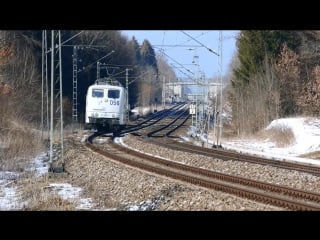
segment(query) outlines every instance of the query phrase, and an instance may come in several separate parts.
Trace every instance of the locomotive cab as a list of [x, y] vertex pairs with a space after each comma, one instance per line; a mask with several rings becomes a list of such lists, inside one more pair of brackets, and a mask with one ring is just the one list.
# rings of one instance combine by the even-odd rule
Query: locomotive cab
[[86, 100], [86, 117], [85, 122], [87, 127], [93, 127], [99, 130], [103, 129], [108, 131], [115, 132], [120, 130], [124, 127], [126, 119], [127, 110], [126, 103], [126, 96], [127, 98], [126, 89], [118, 82], [97, 82], [96, 84], [89, 86], [87, 93]]

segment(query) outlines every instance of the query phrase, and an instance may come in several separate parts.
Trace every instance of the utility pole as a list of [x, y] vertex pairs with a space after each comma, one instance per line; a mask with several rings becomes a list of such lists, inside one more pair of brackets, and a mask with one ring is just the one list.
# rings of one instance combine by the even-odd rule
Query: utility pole
[[54, 32], [52, 29], [51, 34], [51, 85], [50, 104], [50, 160], [49, 158], [50, 169], [52, 169], [53, 157], [53, 106], [54, 80]]
[[100, 79], [100, 63], [98, 60], [97, 65], [97, 80]]
[[209, 105], [209, 101], [208, 99], [207, 114], [207, 149], [209, 145], [208, 141], [209, 142], [210, 125], [210, 117], [211, 111]]
[[45, 47], [45, 30], [43, 30], [42, 33], [42, 89], [42, 95], [41, 100], [42, 98], [41, 105], [41, 136], [43, 139], [43, 128], [44, 118], [43, 114], [44, 110], [44, 73], [44, 65], [45, 67], [44, 60], [44, 55], [46, 50]]
[[223, 108], [222, 95], [222, 87], [223, 89], [222, 81], [223, 69], [222, 48], [222, 31], [219, 31], [219, 44], [218, 51], [220, 56], [219, 58], [220, 62], [219, 66], [220, 64], [220, 103], [219, 120], [219, 136], [220, 142], [218, 143], [221, 147], [222, 130], [223, 125], [222, 124], [222, 112]]
[[[61, 65], [62, 67], [61, 60], [61, 33], [59, 29], [57, 35], [53, 29], [51, 32], [51, 105], [50, 112], [51, 110], [50, 129], [50, 156], [49, 165], [50, 163], [49, 171], [55, 171], [64, 172], [64, 157], [63, 134], [63, 116], [62, 93], [62, 70]], [[56, 112], [60, 111], [59, 118], [60, 119], [56, 118], [58, 124], [60, 120], [60, 157], [62, 166], [62, 170], [58, 170], [53, 167], [53, 149], [54, 127], [54, 106], [53, 101], [54, 103], [54, 97], [56, 98], [56, 102], [60, 104], [56, 108]], [[56, 37], [58, 42], [55, 50], [55, 45]], [[56, 54], [58, 59], [55, 65], [55, 56]], [[55, 94], [54, 90], [56, 86], [60, 86], [56, 90]], [[57, 77], [54, 82], [55, 72]], [[61, 101], [58, 101], [58, 97], [59, 99]]]
[[48, 83], [49, 79], [48, 74], [48, 56], [47, 51], [48, 47], [47, 38], [47, 32], [48, 31], [44, 30], [45, 39], [44, 43], [45, 51], [45, 80], [46, 98], [46, 130], [48, 134], [49, 132], [49, 98], [49, 88]]
[[62, 171], [64, 171], [64, 164], [65, 166], [64, 157], [64, 149], [63, 138], [64, 134], [63, 129], [63, 103], [62, 80], [62, 64], [61, 45], [61, 32], [59, 29], [58, 36], [58, 45], [59, 63], [59, 80], [60, 90], [59, 88], [60, 94], [60, 135], [61, 153]]
[[[42, 98], [41, 117], [41, 126], [42, 136], [43, 138], [44, 124], [45, 126], [45, 130], [48, 136], [49, 130], [49, 105], [48, 93], [49, 95], [48, 86], [48, 69], [47, 64], [48, 66], [47, 49], [47, 31], [43, 29], [42, 34]], [[44, 116], [44, 111], [46, 112], [46, 116]], [[46, 110], [44, 110], [45, 108], [45, 103], [46, 105]]]
[[77, 55], [77, 46], [73, 46], [73, 56], [72, 54], [73, 60], [73, 100], [72, 117], [72, 132], [74, 129], [74, 124], [77, 123], [78, 123], [77, 104], [77, 79], [78, 71], [77, 64], [78, 60]]
[[196, 103], [196, 112], [195, 116], [196, 126], [197, 132], [199, 129], [199, 116], [198, 111], [200, 108], [198, 99], [199, 89], [200, 88], [198, 83], [200, 82], [199, 68], [199, 57], [198, 55], [194, 55], [192, 64], [193, 63], [195, 67], [195, 74], [196, 72], [195, 78], [197, 83], [196, 88], [197, 86]]
[[128, 74], [129, 70], [132, 70], [127, 68], [126, 69], [126, 96], [127, 94], [126, 98], [126, 102], [127, 114], [126, 124], [130, 123], [129, 122], [129, 107], [130, 109], [129, 104], [129, 90], [128, 85], [129, 87], [128, 78]]
[[165, 101], [166, 94], [165, 90], [166, 92], [165, 85], [165, 75], [163, 75], [163, 82], [162, 97], [162, 106], [164, 110], [165, 108]]

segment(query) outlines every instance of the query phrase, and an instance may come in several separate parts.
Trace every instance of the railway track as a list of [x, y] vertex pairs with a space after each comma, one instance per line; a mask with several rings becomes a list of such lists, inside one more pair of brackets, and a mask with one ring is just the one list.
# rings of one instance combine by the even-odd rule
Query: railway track
[[166, 138], [159, 141], [156, 139], [148, 139], [148, 142], [153, 142], [153, 143], [170, 149], [197, 154], [220, 159], [227, 161], [237, 161], [255, 163], [253, 164], [267, 165], [292, 170], [300, 171], [318, 176], [320, 175], [320, 168], [316, 166], [312, 165], [305, 164], [286, 161], [279, 161], [260, 157], [249, 155], [241, 154], [236, 152], [215, 148], [205, 148], [188, 143], [183, 143]]
[[159, 125], [166, 119], [170, 118], [170, 116], [174, 115], [178, 112], [181, 107], [181, 105], [176, 105], [168, 109], [166, 109], [158, 112], [145, 120], [141, 121], [137, 121], [135, 125], [129, 126], [123, 130], [117, 136], [129, 133], [140, 136], [144, 133], [140, 133], [140, 131], [144, 132], [144, 129], [149, 129]]
[[167, 122], [164, 126], [158, 127], [154, 130], [152, 130], [148, 133], [146, 134], [148, 138], [149, 137], [166, 137], [170, 136], [170, 137], [174, 137], [178, 138], [178, 136], [171, 136], [171, 134], [176, 130], [185, 124], [185, 123], [189, 118], [189, 110], [187, 109], [185, 109], [181, 111], [178, 116], [174, 117]]
[[277, 185], [269, 184], [236, 176], [233, 176], [213, 171], [194, 167], [144, 154], [124, 147], [109, 140], [107, 144], [103, 147], [92, 144], [88, 141], [86, 142], [86, 146], [92, 150], [107, 157], [111, 158], [122, 163], [158, 174], [166, 176], [203, 187], [225, 192], [260, 202], [277, 206], [293, 210], [320, 210], [320, 194], [294, 189]]

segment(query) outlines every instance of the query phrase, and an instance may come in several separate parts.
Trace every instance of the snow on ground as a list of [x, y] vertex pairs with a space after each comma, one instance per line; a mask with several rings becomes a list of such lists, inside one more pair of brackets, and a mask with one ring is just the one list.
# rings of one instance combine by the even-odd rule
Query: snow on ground
[[0, 210], [13, 210], [20, 209], [23, 205], [22, 201], [20, 201], [19, 196], [17, 193], [17, 187], [14, 187], [10, 186], [18, 177], [19, 174], [14, 172], [6, 171], [0, 171]]
[[[144, 116], [148, 115], [151, 111], [152, 110], [148, 107], [136, 107], [130, 110], [130, 111], [133, 116], [131, 117], [135, 118], [139, 116]], [[161, 108], [160, 106], [159, 109]]]
[[38, 156], [34, 158], [34, 160], [31, 164], [28, 170], [31, 171], [33, 171], [36, 177], [39, 177], [48, 172], [49, 165], [47, 161], [46, 160], [48, 156], [48, 153], [44, 152], [43, 152], [38, 155]]
[[21, 208], [22, 204], [21, 204], [18, 196], [17, 195], [16, 187], [7, 187], [8, 183], [12, 183], [4, 180], [0, 180], [0, 210], [15, 210]]
[[[18, 210], [22, 208], [25, 203], [20, 200], [19, 195], [19, 190], [15, 187], [10, 186], [13, 181], [19, 177], [19, 173], [10, 172], [6, 171], [0, 171], [0, 211], [5, 210]], [[80, 196], [82, 189], [78, 187], [73, 187], [67, 183], [51, 183], [49, 186], [53, 192], [55, 192], [63, 199], [77, 204], [76, 209], [81, 210], [92, 209], [92, 200], [89, 198], [81, 198]], [[48, 153], [42, 152], [35, 158], [33, 160], [29, 167], [25, 170], [28, 171], [33, 172], [36, 178], [40, 177], [44, 174], [48, 172], [49, 165], [47, 159]]]
[[257, 140], [249, 139], [243, 139], [225, 142], [222, 142], [222, 147], [226, 149], [231, 149], [236, 150], [240, 152], [247, 153], [260, 156], [263, 156], [277, 160], [287, 160], [317, 165], [320, 165], [320, 161], [319, 160], [297, 157], [300, 155], [309, 153], [317, 151], [320, 151], [320, 119], [314, 118], [286, 118], [284, 119], [279, 119], [272, 121], [266, 129], [267, 130], [274, 128], [287, 128], [291, 129], [294, 135], [295, 140], [293, 144], [287, 147], [279, 148], [281, 147], [276, 147], [275, 143], [266, 140], [262, 142], [257, 142]]
[[91, 209], [92, 207], [92, 199], [90, 198], [81, 198], [79, 197], [82, 190], [81, 188], [77, 187], [73, 187], [69, 184], [65, 183], [51, 183], [50, 186], [54, 192], [55, 190], [61, 198], [65, 200], [67, 200], [71, 202], [75, 202], [79, 204], [78, 205], [76, 208], [77, 209]]
[[[225, 149], [235, 150], [240, 153], [245, 153], [253, 155], [260, 156], [280, 161], [292, 161], [309, 164], [320, 165], [320, 160], [299, 157], [299, 155], [305, 154], [317, 151], [320, 151], [320, 119], [308, 117], [304, 118], [285, 118], [272, 121], [266, 128], [266, 130], [275, 129], [291, 129], [295, 138], [292, 145], [285, 147], [276, 147], [276, 143], [269, 140], [249, 139], [242, 138], [235, 140], [221, 140], [221, 146]], [[197, 129], [193, 126], [191, 126], [186, 136], [182, 138], [186, 141], [190, 141], [197, 136], [203, 143], [208, 143], [210, 145], [214, 144], [214, 138], [210, 136], [208, 140], [206, 134], [202, 135], [197, 133]]]
[[[275, 143], [267, 140], [258, 142], [257, 140], [249, 139], [244, 139], [221, 142], [222, 147], [226, 149], [232, 149], [241, 152], [271, 158], [275, 160], [288, 161], [294, 161], [320, 165], [320, 161], [312, 159], [298, 157], [298, 155], [309, 153], [315, 151], [320, 151], [320, 119], [314, 118], [287, 118], [272, 121], [266, 129], [279, 128], [291, 128], [295, 138], [294, 144], [283, 148], [276, 147]], [[7, 172], [0, 172], [0, 210], [20, 210], [23, 203], [19, 202], [19, 193], [17, 188], [9, 186], [19, 175], [19, 173]], [[80, 196], [82, 189], [77, 187], [73, 187], [67, 183], [61, 183], [57, 184], [51, 183], [49, 187], [54, 191], [62, 198], [76, 203], [77, 205], [76, 209], [92, 209], [92, 200], [89, 198], [82, 199]], [[34, 171], [35, 177], [39, 177], [48, 172], [47, 153], [42, 153], [34, 159], [30, 167], [27, 171]], [[207, 140], [205, 135], [201, 136], [197, 135], [196, 129], [190, 127], [188, 134], [184, 138], [189, 141], [191, 141], [191, 136], [194, 137], [198, 136], [203, 141], [211, 144], [214, 142], [210, 138]], [[128, 208], [129, 211], [142, 210], [150, 207], [147, 202], [143, 202], [138, 205], [134, 205]]]

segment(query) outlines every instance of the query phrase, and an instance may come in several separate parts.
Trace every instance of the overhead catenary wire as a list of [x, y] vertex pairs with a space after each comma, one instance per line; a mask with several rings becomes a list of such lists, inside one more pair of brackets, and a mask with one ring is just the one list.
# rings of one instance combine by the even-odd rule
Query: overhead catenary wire
[[174, 59], [164, 52], [161, 52], [165, 55], [171, 60], [182, 67], [184, 69], [193, 75], [195, 74], [190, 70], [185, 67], [180, 63]]
[[190, 35], [183, 31], [180, 31], [198, 43], [202, 46], [204, 47], [209, 51], [218, 56], [219, 56], [219, 54], [213, 50], [206, 46], [202, 43]]
[[83, 30], [73, 36], [66, 40], [62, 43], [61, 42], [61, 47], [63, 45], [74, 38], [79, 35], [83, 32]]
[[[187, 45], [183, 45], [186, 43], [191, 41], [193, 39], [189, 39], [185, 41], [181, 43], [180, 43], [170, 46], [170, 48], [182, 46], [188, 47], [189, 46]], [[203, 32], [195, 37], [196, 38], [201, 37], [203, 35], [208, 33], [209, 31], [205, 32]], [[189, 47], [200, 47], [196, 45], [195, 45], [190, 45]]]
[[109, 56], [115, 52], [115, 50], [113, 50], [107, 54], [94, 62], [89, 64], [90, 65], [88, 65], [82, 68], [85, 69], [91, 66], [101, 60]]

